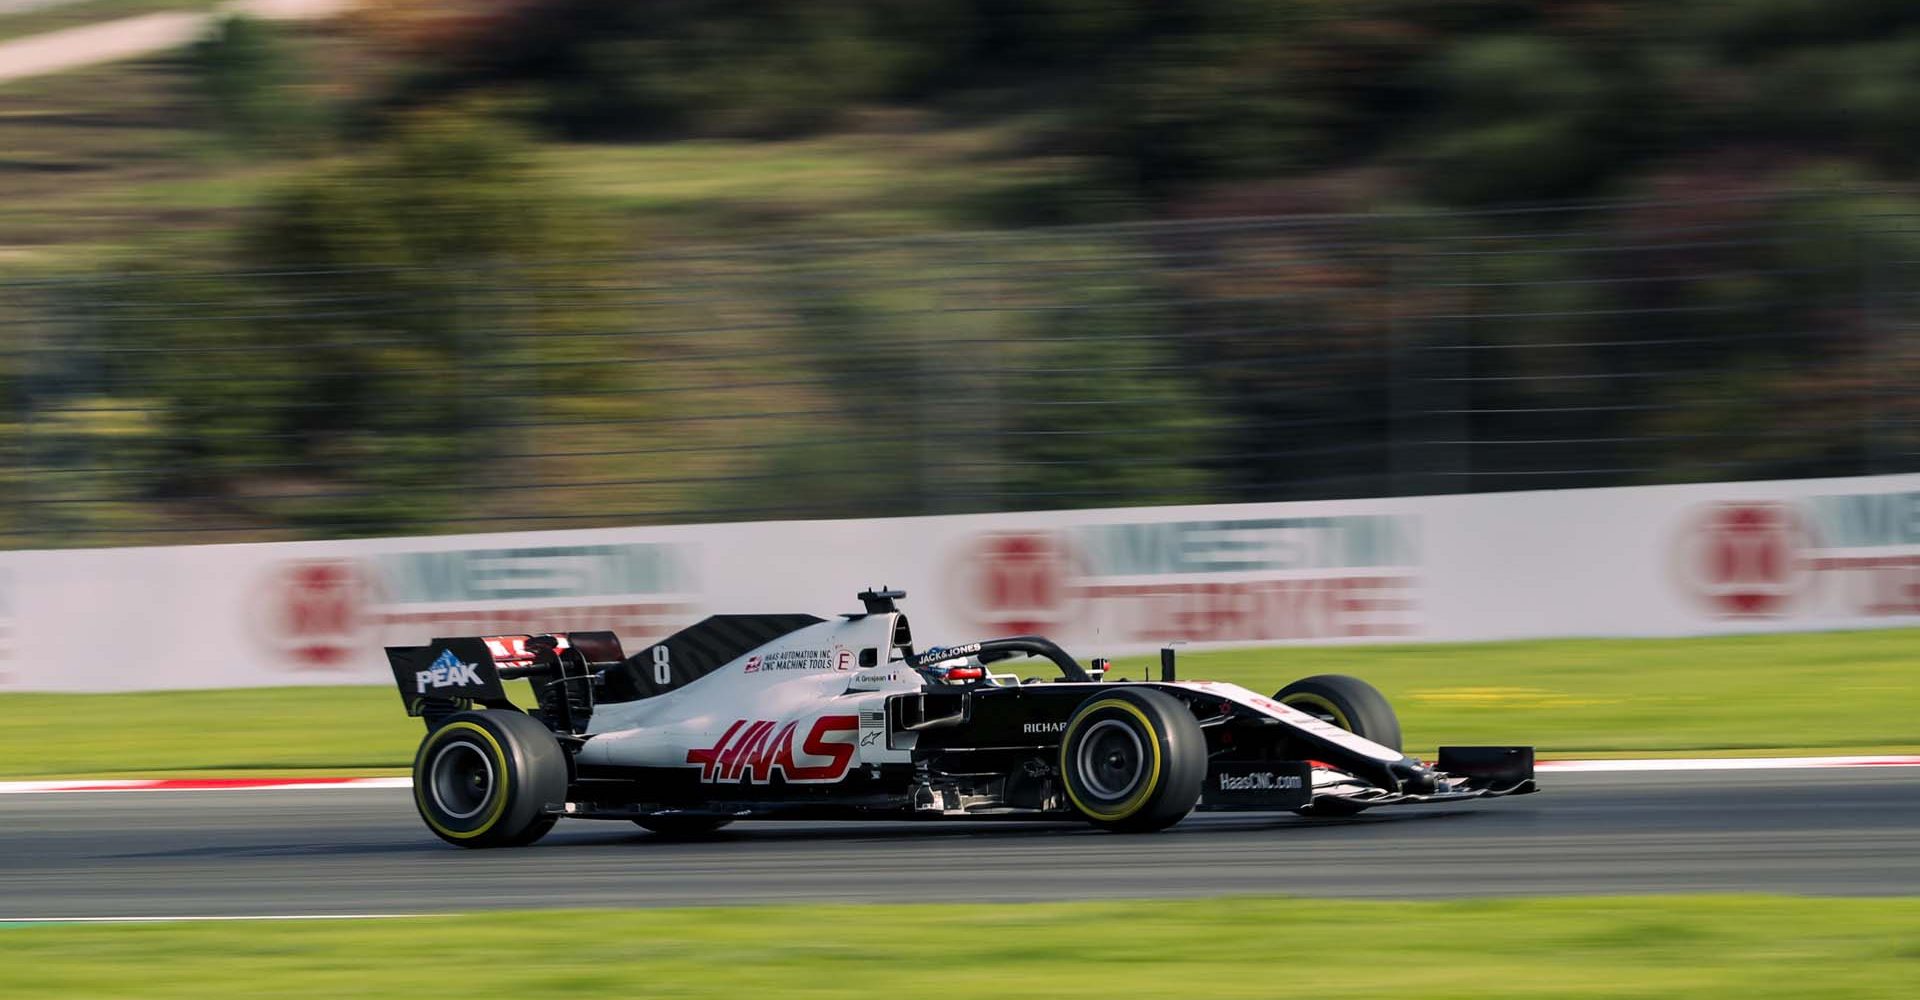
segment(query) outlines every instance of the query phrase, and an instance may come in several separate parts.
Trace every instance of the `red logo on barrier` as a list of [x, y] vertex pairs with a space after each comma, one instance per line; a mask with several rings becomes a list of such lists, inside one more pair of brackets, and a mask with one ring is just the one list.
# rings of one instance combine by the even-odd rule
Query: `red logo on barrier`
[[255, 620], [260, 640], [304, 669], [343, 669], [366, 644], [370, 626], [365, 610], [373, 603], [371, 584], [355, 562], [344, 560], [308, 560], [285, 563], [276, 569], [258, 595], [264, 605]]
[[1810, 577], [1802, 555], [1810, 544], [1805, 529], [1793, 508], [1783, 503], [1724, 503], [1709, 508], [1693, 522], [1681, 546], [1681, 576], [1685, 584], [1717, 615], [1728, 617], [1771, 617], [1786, 614]]
[[976, 549], [961, 562], [959, 584], [966, 612], [976, 625], [997, 633], [1040, 633], [1057, 629], [1070, 618], [1076, 566], [1070, 551], [1053, 535], [1040, 533], [1008, 533], [982, 536]]

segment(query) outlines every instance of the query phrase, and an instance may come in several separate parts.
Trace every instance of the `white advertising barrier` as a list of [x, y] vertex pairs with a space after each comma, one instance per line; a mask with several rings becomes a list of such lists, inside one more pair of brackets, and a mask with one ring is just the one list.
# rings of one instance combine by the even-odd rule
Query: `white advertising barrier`
[[613, 628], [631, 649], [710, 613], [857, 611], [856, 590], [884, 584], [907, 589], [906, 609], [922, 646], [1025, 631], [1050, 634], [1083, 656], [1145, 652], [1176, 638], [1197, 647], [1568, 636], [1648, 636], [1920, 624], [1920, 475], [1302, 503], [1160, 507], [846, 521], [755, 523], [298, 543], [0, 552], [0, 689], [85, 691], [390, 682], [380, 646], [423, 643], [434, 636]]

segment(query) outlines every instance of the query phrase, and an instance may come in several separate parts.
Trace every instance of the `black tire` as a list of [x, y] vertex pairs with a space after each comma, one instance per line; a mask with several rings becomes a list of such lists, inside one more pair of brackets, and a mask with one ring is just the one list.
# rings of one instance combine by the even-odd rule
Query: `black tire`
[[732, 823], [733, 819], [725, 817], [690, 815], [659, 815], [635, 819], [633, 823], [663, 837], [679, 839], [692, 839], [707, 836]]
[[559, 815], [548, 814], [539, 818], [517, 837], [506, 846], [528, 846], [540, 840], [558, 824]]
[[[1370, 684], [1352, 676], [1328, 674], [1303, 678], [1288, 685], [1275, 694], [1274, 700], [1313, 715], [1371, 741], [1396, 750], [1401, 750], [1402, 735], [1397, 717], [1386, 698]], [[1365, 810], [1365, 806], [1331, 795], [1317, 797], [1313, 803], [1293, 811], [1303, 816], [1329, 818], [1354, 816]]]
[[428, 828], [445, 841], [466, 848], [522, 846], [535, 842], [551, 830], [559, 817], [551, 810], [564, 804], [568, 787], [565, 755], [554, 735], [537, 720], [517, 712], [491, 710], [455, 713], [423, 740], [412, 767], [415, 804]]
[[1090, 696], [1071, 714], [1063, 734], [1059, 766], [1073, 808], [1092, 825], [1119, 832], [1143, 832], [1164, 829], [1182, 820], [1197, 804], [1206, 773], [1208, 754], [1206, 741], [1193, 715], [1177, 697], [1154, 689], [1119, 687]]
[[1402, 745], [1401, 729], [1395, 713], [1386, 698], [1370, 684], [1352, 676], [1327, 674], [1307, 677], [1287, 685], [1274, 695], [1274, 700], [1322, 719], [1366, 739], [1398, 751]]

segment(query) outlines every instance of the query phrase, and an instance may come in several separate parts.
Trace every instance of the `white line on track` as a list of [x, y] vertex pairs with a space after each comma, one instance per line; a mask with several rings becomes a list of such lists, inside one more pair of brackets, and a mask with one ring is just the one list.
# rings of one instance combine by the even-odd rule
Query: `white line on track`
[[1762, 757], [1734, 758], [1573, 760], [1563, 761], [1543, 761], [1536, 764], [1536, 771], [1561, 772], [1721, 771], [1726, 770], [1790, 770], [1820, 768], [1920, 767], [1920, 755], [1878, 755], [1768, 758]]
[[[408, 777], [342, 777], [338, 778], [180, 779], [91, 779], [0, 782], [0, 795], [99, 792], [257, 791], [313, 791], [378, 788], [406, 789], [412, 784]], [[1538, 762], [1535, 770], [1546, 773], [1566, 773], [1724, 771], [1743, 770], [1758, 771], [1842, 768], [1920, 767], [1920, 754], [1892, 754], [1884, 755], [1846, 756], [1708, 758], [1654, 758], [1598, 760], [1550, 760]]]
[[0, 795], [17, 794], [103, 792], [257, 791], [326, 790], [382, 788], [411, 788], [411, 779], [406, 777], [365, 777], [361, 778], [229, 779], [85, 779], [0, 782]]

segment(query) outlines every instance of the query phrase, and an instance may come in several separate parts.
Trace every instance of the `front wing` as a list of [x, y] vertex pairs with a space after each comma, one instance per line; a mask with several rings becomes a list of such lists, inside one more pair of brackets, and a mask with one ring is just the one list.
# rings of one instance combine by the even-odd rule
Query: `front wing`
[[1383, 805], [1439, 803], [1531, 793], [1536, 791], [1531, 747], [1441, 747], [1431, 791], [1414, 792], [1390, 789], [1321, 761], [1240, 761], [1216, 759], [1210, 762], [1199, 808], [1208, 811], [1272, 811], [1310, 808], [1330, 813], [1349, 813]]

